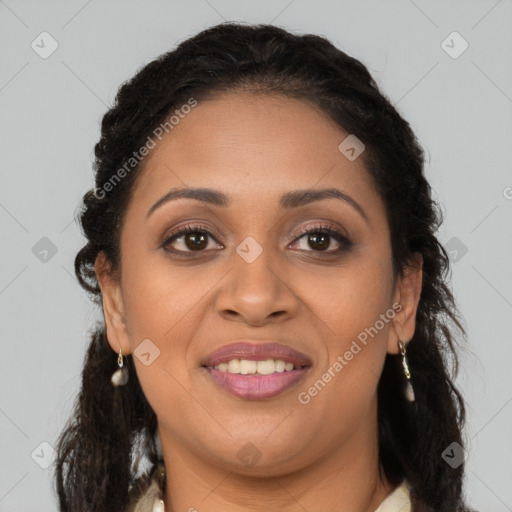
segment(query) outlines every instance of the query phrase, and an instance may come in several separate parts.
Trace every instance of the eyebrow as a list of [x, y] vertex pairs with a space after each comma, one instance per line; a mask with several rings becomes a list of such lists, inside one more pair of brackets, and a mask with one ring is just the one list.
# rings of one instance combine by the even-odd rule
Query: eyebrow
[[[308, 189], [296, 190], [285, 193], [280, 197], [280, 204], [281, 208], [288, 209], [296, 208], [307, 205], [313, 202], [330, 198], [335, 198], [341, 200], [350, 205], [368, 222], [368, 218], [364, 210], [357, 201], [347, 194], [335, 188], [328, 188], [326, 189]], [[230, 202], [229, 198], [224, 193], [208, 188], [173, 188], [153, 204], [146, 215], [146, 220], [156, 210], [166, 203], [182, 198], [194, 199], [214, 206], [225, 207], [229, 206]]]

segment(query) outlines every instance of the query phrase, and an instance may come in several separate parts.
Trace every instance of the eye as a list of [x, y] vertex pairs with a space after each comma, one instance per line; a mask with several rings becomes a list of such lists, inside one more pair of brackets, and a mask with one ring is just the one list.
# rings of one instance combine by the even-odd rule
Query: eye
[[[301, 236], [295, 239], [301, 241], [303, 238], [305, 242], [300, 250], [310, 251], [304, 247], [306, 244], [313, 249], [313, 252], [322, 252], [330, 254], [338, 254], [351, 248], [352, 242], [345, 235], [328, 225], [319, 224], [304, 230], [301, 232]], [[327, 250], [331, 245], [332, 240], [333, 238], [339, 247], [333, 250]], [[298, 242], [294, 242], [295, 245]]]
[[[165, 240], [162, 246], [166, 251], [178, 255], [191, 255], [191, 253], [200, 253], [212, 248], [209, 243], [210, 239], [217, 242], [217, 247], [213, 247], [213, 250], [224, 247], [217, 240], [215, 236], [205, 226], [199, 225], [186, 225], [172, 233]], [[303, 239], [313, 251], [333, 255], [339, 254], [351, 248], [353, 244], [345, 235], [328, 225], [319, 224], [307, 229], [302, 230], [299, 237], [294, 241], [291, 247]], [[339, 247], [333, 250], [328, 250], [331, 245], [333, 239]], [[305, 246], [297, 248], [308, 252], [312, 252]]]
[[[172, 233], [169, 237], [167, 237], [162, 246], [166, 251], [173, 253], [180, 253], [203, 252], [209, 247], [209, 239], [216, 240], [216, 239], [205, 226], [197, 225], [195, 226], [187, 225]], [[180, 246], [178, 248], [167, 249], [172, 244]]]

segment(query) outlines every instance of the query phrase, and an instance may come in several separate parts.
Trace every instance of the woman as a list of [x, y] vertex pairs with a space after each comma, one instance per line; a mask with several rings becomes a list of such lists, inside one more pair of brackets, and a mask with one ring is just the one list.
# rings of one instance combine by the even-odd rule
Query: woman
[[78, 281], [101, 304], [105, 322], [94, 331], [86, 358], [81, 389], [72, 418], [59, 440], [55, 482], [62, 511], [334, 511], [464, 511], [461, 431], [464, 421], [464, 404], [446, 365], [454, 353], [455, 331], [464, 334], [446, 279], [448, 256], [434, 235], [441, 220], [423, 172], [423, 153], [410, 128], [378, 88], [365, 67], [317, 35], [295, 35], [274, 26], [225, 23], [199, 33], [141, 69], [119, 92], [114, 107], [103, 117], [101, 138], [95, 149], [96, 187], [85, 195], [80, 220], [87, 242], [74, 260]]

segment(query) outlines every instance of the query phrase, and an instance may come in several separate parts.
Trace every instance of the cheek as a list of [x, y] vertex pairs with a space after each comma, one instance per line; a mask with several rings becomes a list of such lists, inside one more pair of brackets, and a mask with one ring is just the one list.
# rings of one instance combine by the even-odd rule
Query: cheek
[[172, 418], [172, 411], [185, 411], [190, 401], [189, 391], [192, 387], [190, 380], [197, 363], [191, 356], [189, 348], [198, 329], [204, 319], [205, 300], [207, 300], [207, 291], [213, 288], [220, 278], [212, 271], [187, 270], [173, 265], [160, 255], [132, 251], [123, 261], [123, 295], [128, 334], [137, 374], [145, 395], [155, 411], [168, 411]]
[[201, 307], [201, 300], [209, 289], [215, 284], [217, 278], [207, 271], [197, 273], [173, 265], [160, 255], [146, 253], [134, 254], [128, 259], [123, 267], [123, 282], [126, 319], [133, 349], [142, 339], [149, 338], [154, 339], [156, 343], [164, 343], [164, 340], [173, 340], [172, 347], [179, 347], [179, 333]]
[[345, 415], [345, 421], [350, 422], [350, 417], [356, 422], [372, 402], [385, 359], [388, 334], [395, 311], [392, 307], [393, 279], [391, 266], [384, 250], [382, 257], [374, 256], [362, 258], [340, 270], [330, 279], [316, 281], [308, 296], [308, 303], [319, 321], [316, 329], [322, 337], [322, 343], [326, 350], [326, 357], [320, 361], [312, 388], [304, 389], [303, 401], [308, 401], [312, 406], [339, 423], [340, 412], [351, 412]]
[[[327, 330], [331, 342], [330, 347], [341, 350], [361, 333], [372, 327], [390, 308], [393, 294], [393, 278], [391, 265], [384, 249], [382, 258], [378, 256], [378, 250], [371, 254], [366, 253], [360, 257], [356, 255], [346, 264], [323, 275], [319, 273], [315, 278], [308, 276], [303, 277], [303, 291], [301, 296], [314, 311], [316, 315], [322, 322]], [[378, 324], [379, 335], [386, 335], [390, 321]]]
[[183, 273], [162, 264], [144, 263], [140, 260], [132, 267], [125, 265], [125, 312], [133, 358], [138, 378], [144, 394], [150, 405], [161, 421], [171, 429], [176, 437], [180, 438], [186, 435], [186, 431], [179, 430], [188, 422], [175, 421], [179, 417], [184, 418], [193, 403], [190, 396], [191, 383], [190, 378], [190, 370], [187, 366], [188, 347], [200, 320], [197, 316], [205, 289], [190, 282]]

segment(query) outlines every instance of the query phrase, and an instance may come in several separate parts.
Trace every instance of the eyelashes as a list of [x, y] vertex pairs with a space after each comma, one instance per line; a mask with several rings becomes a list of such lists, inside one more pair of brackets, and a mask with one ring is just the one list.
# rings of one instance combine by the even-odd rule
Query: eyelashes
[[[223, 247], [218, 240], [219, 236], [215, 234], [211, 233], [210, 229], [202, 225], [193, 225], [189, 224], [176, 230], [166, 237], [161, 247], [167, 252], [173, 255], [186, 257], [203, 256], [205, 252], [209, 252], [210, 240], [212, 240], [221, 246], [213, 250], [218, 250]], [[307, 247], [311, 247], [310, 242], [313, 246], [320, 244], [321, 249], [298, 249], [302, 252], [310, 252], [323, 256], [334, 256], [339, 255], [351, 249], [353, 245], [352, 241], [344, 234], [329, 225], [319, 223], [313, 226], [309, 226], [301, 230], [294, 240], [291, 245], [295, 245], [304, 239]], [[326, 249], [326, 241], [329, 248], [332, 244], [333, 239], [339, 246], [336, 250]], [[182, 239], [182, 249], [171, 248], [171, 246]], [[186, 242], [191, 242], [189, 247]]]
[[192, 257], [194, 253], [205, 252], [204, 250], [196, 250], [188, 251], [172, 249], [168, 249], [168, 247], [177, 240], [183, 237], [190, 235], [199, 235], [200, 243], [209, 238], [218, 241], [215, 235], [211, 233], [209, 229], [201, 225], [187, 225], [183, 227], [172, 233], [170, 235], [164, 242], [162, 246], [167, 252], [175, 254], [184, 253], [191, 253]]
[[[333, 255], [339, 254], [344, 252], [351, 248], [353, 244], [348, 237], [332, 227], [333, 226], [322, 224], [317, 224], [317, 225], [302, 229], [293, 243], [306, 237], [306, 236], [311, 237], [314, 235], [322, 235], [320, 236], [334, 239], [340, 246], [337, 250], [332, 250], [328, 251], [324, 250], [314, 251], [315, 250], [306, 252], [315, 252]], [[307, 239], [308, 243], [311, 239]]]

